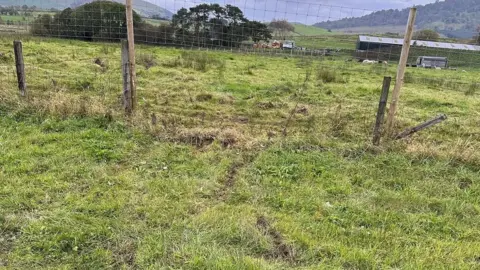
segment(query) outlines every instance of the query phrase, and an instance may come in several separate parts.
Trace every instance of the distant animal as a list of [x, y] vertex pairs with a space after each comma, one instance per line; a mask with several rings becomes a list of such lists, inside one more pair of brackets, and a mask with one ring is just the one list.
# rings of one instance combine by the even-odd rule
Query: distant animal
[[366, 64], [372, 64], [379, 63], [377, 61], [369, 60], [365, 60], [361, 63]]
[[439, 67], [435, 67], [436, 70], [441, 70], [441, 68]]
[[468, 72], [466, 70], [462, 70], [462, 72]]

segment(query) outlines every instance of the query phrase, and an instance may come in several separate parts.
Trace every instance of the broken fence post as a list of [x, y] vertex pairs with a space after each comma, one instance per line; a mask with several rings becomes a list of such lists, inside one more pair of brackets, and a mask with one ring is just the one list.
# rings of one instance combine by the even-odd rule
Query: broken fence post
[[397, 140], [402, 139], [420, 131], [437, 124], [442, 122], [446, 120], [447, 118], [448, 117], [444, 114], [442, 114], [433, 119], [414, 127], [407, 130], [399, 134], [394, 138]]
[[14, 41], [14, 48], [16, 67], [17, 79], [18, 83], [18, 87], [22, 96], [26, 96], [26, 83], [25, 68], [23, 55], [23, 51], [22, 42], [20, 41]]
[[376, 121], [373, 134], [373, 144], [377, 147], [380, 143], [381, 136], [385, 113], [391, 81], [392, 77], [384, 77], [382, 91], [379, 103], [378, 112], [377, 111]]

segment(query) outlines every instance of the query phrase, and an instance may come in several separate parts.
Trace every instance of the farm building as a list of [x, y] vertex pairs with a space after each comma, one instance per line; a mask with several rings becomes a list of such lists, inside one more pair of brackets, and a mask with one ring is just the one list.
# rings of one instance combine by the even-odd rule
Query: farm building
[[[363, 60], [368, 59], [385, 61], [398, 60], [399, 58], [404, 39], [398, 38], [389, 38], [366, 36], [359, 36], [356, 47], [355, 56], [358, 59]], [[411, 43], [410, 57], [412, 57], [411, 62], [415, 62], [417, 58], [423, 55], [428, 55], [442, 57], [447, 57], [459, 60], [456, 62], [467, 61], [470, 59], [461, 60], [460, 55], [467, 55], [472, 54], [476, 56], [480, 55], [480, 46], [465, 44], [437, 42], [417, 40], [412, 40]]]
[[[401, 47], [405, 39], [395, 38], [388, 38], [365, 36], [359, 36], [357, 44], [357, 50], [371, 50], [383, 48]], [[416, 47], [420, 47], [440, 49], [466, 50], [469, 51], [480, 51], [480, 46], [470, 45], [466, 44], [450, 43], [434, 42], [430, 41], [412, 40], [411, 45]]]
[[427, 68], [447, 68], [448, 66], [448, 59], [445, 57], [435, 57], [425, 56], [421, 56], [417, 58], [416, 66]]

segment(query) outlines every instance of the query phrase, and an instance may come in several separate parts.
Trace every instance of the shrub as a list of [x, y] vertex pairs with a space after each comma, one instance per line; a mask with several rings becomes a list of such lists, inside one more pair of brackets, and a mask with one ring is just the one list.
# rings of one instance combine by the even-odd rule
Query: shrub
[[470, 84], [470, 85], [465, 93], [465, 95], [470, 96], [474, 95], [477, 91], [477, 90], [480, 86], [480, 84], [474, 83]]
[[171, 61], [164, 63], [165, 66], [170, 67], [180, 67], [189, 68], [197, 70], [204, 72], [208, 71], [212, 67], [217, 67], [222, 74], [225, 71], [226, 65], [225, 61], [220, 60], [213, 56], [204, 52], [188, 51], [183, 51], [180, 56]]
[[155, 58], [152, 54], [140, 54], [137, 60], [138, 63], [142, 65], [147, 69], [149, 69], [157, 65], [157, 62]]
[[440, 37], [440, 36], [436, 31], [429, 29], [423, 29], [425, 30], [421, 30], [414, 33], [413, 38], [414, 39], [418, 40], [431, 41], [438, 41]]
[[332, 83], [337, 82], [341, 83], [346, 81], [334, 70], [325, 68], [326, 67], [320, 67], [317, 73], [317, 79], [324, 82], [325, 83]]

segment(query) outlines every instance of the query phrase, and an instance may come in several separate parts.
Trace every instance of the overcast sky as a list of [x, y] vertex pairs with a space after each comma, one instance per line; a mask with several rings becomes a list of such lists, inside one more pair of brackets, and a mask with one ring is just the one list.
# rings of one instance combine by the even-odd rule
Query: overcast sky
[[237, 6], [242, 9], [249, 18], [261, 21], [269, 21], [274, 18], [281, 19], [287, 19], [292, 22], [298, 22], [308, 24], [329, 20], [337, 20], [345, 17], [360, 16], [366, 15], [373, 11], [385, 9], [401, 9], [417, 5], [435, 2], [435, 0], [316, 0], [221, 0], [145, 0], [174, 12], [183, 7], [189, 7], [197, 5], [201, 3], [217, 3], [222, 5], [229, 4]]

